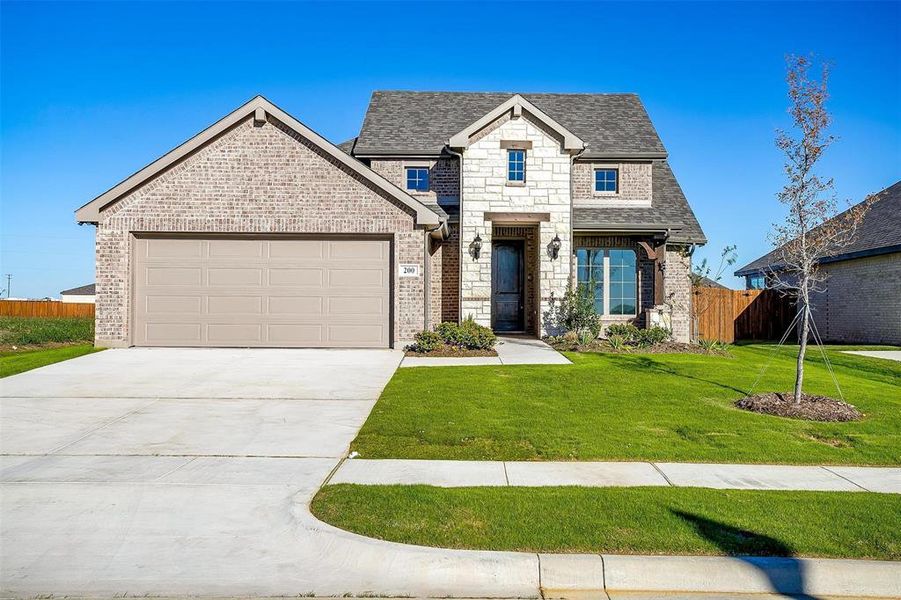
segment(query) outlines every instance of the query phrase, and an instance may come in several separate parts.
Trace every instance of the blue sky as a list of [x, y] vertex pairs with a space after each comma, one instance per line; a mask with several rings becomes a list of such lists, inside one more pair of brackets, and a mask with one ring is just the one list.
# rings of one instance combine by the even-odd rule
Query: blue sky
[[835, 177], [839, 198], [857, 200], [898, 180], [901, 165], [901, 3], [750, 3], [452, 3], [446, 2], [356, 3], [51, 3], [3, 1], [0, 7], [0, 132], [3, 141], [0, 162], [0, 274], [12, 273], [13, 296], [57, 296], [60, 290], [93, 281], [93, 226], [76, 226], [72, 211], [260, 92], [334, 142], [356, 134], [372, 89], [592, 92], [635, 92], [640, 94], [670, 154], [671, 163], [711, 242], [695, 256], [716, 256], [725, 244], [737, 244], [742, 264], [766, 252], [768, 227], [782, 215], [774, 196], [783, 184], [781, 157], [773, 145], [774, 128], [787, 125], [784, 67], [785, 53], [815, 53], [833, 63], [831, 107], [839, 140], [823, 162], [822, 173]]

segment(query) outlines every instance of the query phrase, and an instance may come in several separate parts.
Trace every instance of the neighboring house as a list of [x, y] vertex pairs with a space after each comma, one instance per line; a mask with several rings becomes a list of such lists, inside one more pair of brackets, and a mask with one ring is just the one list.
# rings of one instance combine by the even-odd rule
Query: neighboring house
[[[814, 319], [824, 340], [828, 342], [901, 344], [901, 180], [873, 196], [872, 203], [857, 231], [853, 242], [837, 254], [822, 258], [819, 263], [826, 276], [825, 291], [812, 295], [812, 307]], [[780, 250], [776, 249], [736, 271], [734, 275], [745, 278], [747, 289], [762, 289], [771, 285], [773, 273], [780, 271]]]
[[64, 303], [95, 303], [95, 285], [93, 283], [60, 292], [61, 301]]
[[720, 289], [731, 289], [721, 283], [710, 278], [705, 276], [701, 276], [696, 279], [695, 283], [698, 287], [702, 287]]
[[97, 343], [107, 346], [152, 345], [227, 346], [396, 347], [441, 321], [472, 317], [500, 331], [517, 331], [536, 336], [546, 332], [549, 305], [575, 281], [591, 283], [603, 320], [670, 323], [678, 340], [689, 339], [691, 248], [707, 241], [668, 164], [666, 152], [637, 95], [601, 95], [375, 92], [358, 137], [337, 147], [259, 96], [75, 212], [78, 221], [97, 224]]

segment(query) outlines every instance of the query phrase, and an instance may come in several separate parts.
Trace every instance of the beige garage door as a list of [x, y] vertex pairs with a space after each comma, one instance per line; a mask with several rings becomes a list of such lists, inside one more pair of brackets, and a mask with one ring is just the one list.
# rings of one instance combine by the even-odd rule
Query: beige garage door
[[152, 238], [136, 239], [134, 301], [135, 345], [149, 346], [387, 347], [389, 343], [390, 295], [389, 241], [373, 240], [323, 239], [240, 239]]

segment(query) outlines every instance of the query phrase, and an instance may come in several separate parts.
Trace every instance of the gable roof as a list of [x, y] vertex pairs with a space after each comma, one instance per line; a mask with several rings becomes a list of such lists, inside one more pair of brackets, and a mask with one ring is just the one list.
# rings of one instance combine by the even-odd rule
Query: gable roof
[[94, 283], [66, 290], [60, 292], [60, 295], [95, 295], [96, 284]]
[[[819, 262], [833, 262], [866, 256], [896, 252], [901, 252], [901, 180], [872, 196], [872, 204], [858, 227], [855, 237], [851, 244], [842, 248], [840, 253], [824, 258]], [[779, 268], [778, 262], [782, 246], [746, 265], [735, 272], [735, 276], [745, 276]], [[841, 219], [847, 211], [838, 215], [833, 219]]]
[[326, 154], [396, 200], [415, 211], [417, 223], [424, 225], [439, 225], [442, 221], [438, 215], [413, 197], [359, 161], [354, 159], [320, 135], [261, 96], [256, 97], [185, 142], [78, 209], [75, 217], [79, 223], [97, 223], [100, 211], [155, 176], [188, 157], [227, 130], [251, 116], [258, 121], [264, 121], [268, 113], [319, 148]]
[[[376, 91], [372, 96], [354, 151], [357, 156], [380, 155], [439, 155], [451, 137], [460, 132], [517, 94], [508, 93]], [[665, 158], [667, 153], [639, 97], [634, 94], [535, 94], [523, 93], [518, 95], [585, 143], [584, 158]]]
[[586, 146], [580, 138], [558, 123], [552, 118], [516, 93], [506, 101], [502, 103], [460, 131], [450, 137], [448, 145], [453, 148], [461, 149], [469, 146], [471, 137], [506, 113], [512, 110], [514, 115], [518, 115], [524, 109], [536, 119], [563, 138], [563, 149], [570, 151], [581, 150]]
[[643, 207], [615, 206], [589, 206], [574, 204], [572, 218], [573, 228], [577, 230], [605, 231], [610, 232], [629, 231], [670, 232], [670, 239], [674, 242], [696, 243], [703, 244], [707, 241], [698, 221], [672, 171], [667, 161], [658, 159], [652, 163], [652, 205]]

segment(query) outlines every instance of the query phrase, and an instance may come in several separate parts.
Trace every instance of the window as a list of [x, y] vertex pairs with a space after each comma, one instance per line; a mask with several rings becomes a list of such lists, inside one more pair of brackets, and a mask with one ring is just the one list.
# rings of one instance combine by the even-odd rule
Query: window
[[525, 182], [525, 150], [519, 149], [510, 149], [508, 152], [508, 176], [507, 178], [509, 182]]
[[758, 274], [756, 275], [750, 275], [746, 276], [746, 289], [751, 290], [761, 290], [766, 289], [766, 280], [764, 274]]
[[618, 169], [597, 169], [594, 171], [595, 181], [595, 192], [612, 192], [614, 193], [618, 191]]
[[406, 190], [410, 191], [427, 192], [429, 189], [429, 169], [426, 167], [408, 167], [406, 170]]
[[637, 268], [636, 253], [628, 249], [600, 249], [578, 248], [576, 252], [577, 264], [577, 283], [581, 286], [586, 285], [594, 300], [595, 311], [602, 315], [637, 315]]

